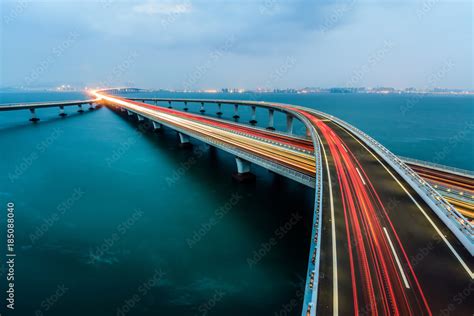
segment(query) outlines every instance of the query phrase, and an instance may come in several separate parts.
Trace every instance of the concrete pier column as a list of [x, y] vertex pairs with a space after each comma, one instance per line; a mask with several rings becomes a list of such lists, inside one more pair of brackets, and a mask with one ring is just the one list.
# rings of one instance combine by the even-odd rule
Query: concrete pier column
[[153, 130], [156, 131], [160, 130], [162, 129], [162, 125], [159, 123], [155, 121], [152, 121], [153, 126]]
[[188, 148], [192, 146], [192, 144], [190, 142], [190, 137], [187, 135], [180, 132], [178, 133], [179, 135], [180, 142], [179, 146], [183, 148]]
[[222, 111], [222, 107], [221, 103], [218, 103], [218, 112], [216, 113], [219, 117], [220, 116], [223, 114]]
[[251, 117], [250, 124], [255, 124], [257, 123], [256, 116], [256, 106], [251, 106]]
[[127, 111], [124, 109], [126, 108], [121, 107], [120, 106], [120, 111], [123, 112]]
[[91, 110], [95, 110], [94, 104], [92, 103], [89, 104], [89, 109], [87, 110], [93, 111]]
[[59, 106], [59, 116], [64, 117], [68, 115], [64, 112], [64, 106]]
[[82, 113], [84, 112], [82, 105], [83, 104], [80, 104], [78, 105], [79, 109], [77, 112]]
[[240, 116], [238, 114], [238, 104], [234, 104], [234, 113], [233, 118], [236, 119], [240, 118]]
[[267, 129], [270, 130], [275, 130], [274, 125], [274, 111], [273, 109], [269, 109], [268, 112], [269, 117], [268, 118], [268, 125]]
[[146, 119], [144, 117], [138, 114], [137, 115], [138, 121], [143, 121]]
[[154, 100], [154, 105], [157, 106], [157, 100]]
[[201, 102], [200, 111], [202, 113], [206, 112], [205, 111], [204, 102]]
[[236, 157], [237, 172], [232, 175], [234, 179], [240, 182], [247, 182], [254, 181], [255, 179], [255, 175], [250, 171], [251, 169], [251, 163], [248, 161], [239, 157]]
[[30, 108], [31, 116], [30, 121], [33, 122], [38, 122], [40, 119], [36, 117], [36, 115], [35, 108]]
[[187, 111], [188, 111], [188, 108], [186, 100], [184, 103], [184, 109], [182, 110]]
[[134, 114], [134, 113], [128, 110], [127, 111], [128, 115], [131, 116]]
[[172, 108], [171, 101], [168, 101], [168, 105], [169, 103], [168, 108], [172, 109], [170, 108]]
[[287, 114], [286, 121], [286, 129], [287, 133], [292, 134], [293, 132], [293, 116], [291, 114]]

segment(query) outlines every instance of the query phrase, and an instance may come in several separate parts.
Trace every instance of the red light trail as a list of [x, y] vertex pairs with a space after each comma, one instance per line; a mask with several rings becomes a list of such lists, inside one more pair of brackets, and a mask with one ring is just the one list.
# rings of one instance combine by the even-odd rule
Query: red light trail
[[[313, 116], [306, 116], [317, 126], [328, 145], [333, 159], [341, 193], [351, 274], [354, 309], [357, 315], [360, 310], [367, 310], [374, 315], [431, 315], [431, 312], [413, 269], [387, 213], [370, 180], [355, 156], [344, 142], [327, 124]], [[395, 237], [397, 247], [393, 246], [388, 231]], [[396, 252], [403, 254], [401, 263]]]

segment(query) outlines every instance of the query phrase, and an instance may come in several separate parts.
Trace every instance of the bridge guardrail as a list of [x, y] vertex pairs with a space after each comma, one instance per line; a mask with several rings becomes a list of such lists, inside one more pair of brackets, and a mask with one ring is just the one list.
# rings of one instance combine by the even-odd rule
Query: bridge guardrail
[[323, 179], [321, 145], [315, 128], [308, 122], [307, 127], [310, 128], [314, 146], [314, 150], [316, 162], [315, 204], [314, 208], [311, 243], [308, 264], [308, 269], [305, 287], [305, 292], [303, 304], [302, 316], [315, 316], [316, 312], [319, 288], [319, 279], [320, 257], [321, 253], [322, 209]]
[[474, 200], [474, 195], [472, 195], [465, 191], [460, 190], [450, 187], [435, 183], [435, 184], [432, 185], [437, 192], [442, 191], [448, 193], [454, 197], [462, 197], [466, 199], [467, 200]]
[[331, 115], [315, 110], [310, 110], [320, 115], [329, 118], [345, 128], [351, 131], [358, 136], [398, 172], [420, 195], [432, 208], [440, 218], [464, 245], [473, 256], [474, 254], [474, 244], [473, 227], [469, 220], [452, 207], [443, 197], [415, 172], [410, 168], [398, 157], [370, 136], [348, 123]]

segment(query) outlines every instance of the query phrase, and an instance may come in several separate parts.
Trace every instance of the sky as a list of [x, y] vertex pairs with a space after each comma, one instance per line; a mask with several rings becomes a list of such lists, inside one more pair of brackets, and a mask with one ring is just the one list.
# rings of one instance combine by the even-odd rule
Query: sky
[[0, 32], [0, 87], [39, 87], [69, 84], [79, 87], [131, 86], [144, 88], [181, 89], [217, 89], [225, 87], [247, 88], [356, 87], [435, 88], [474, 89], [473, 18], [473, 1], [412, 0], [391, 1], [361, 0], [320, 1], [284, 0], [231, 1], [203, 0], [154, 1], [96, 0], [71, 1], [65, 0], [0, 0], [1, 27]]

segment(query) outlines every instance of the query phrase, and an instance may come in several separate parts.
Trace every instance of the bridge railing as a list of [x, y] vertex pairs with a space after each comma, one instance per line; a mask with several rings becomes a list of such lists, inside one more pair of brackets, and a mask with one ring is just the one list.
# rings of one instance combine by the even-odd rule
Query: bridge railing
[[331, 115], [315, 110], [311, 111], [328, 118], [354, 133], [387, 162], [409, 183], [432, 208], [440, 218], [466, 247], [473, 256], [474, 254], [474, 242], [473, 227], [469, 220], [461, 214], [453, 207], [434, 189], [414, 171], [410, 168], [398, 157], [370, 136], [348, 123]]
[[445, 186], [438, 184], [433, 184], [434, 188], [439, 192], [441, 192], [440, 194], [446, 198], [446, 197], [450, 197], [455, 199], [459, 201], [463, 201], [469, 203], [474, 203], [474, 195], [471, 194], [464, 191], [460, 191], [450, 187]]
[[321, 151], [322, 146], [317, 135], [317, 132], [313, 125], [308, 122], [305, 118], [301, 117], [302, 121], [307, 123], [306, 126], [310, 129], [314, 146], [316, 165], [315, 201], [312, 228], [312, 235], [308, 263], [308, 267], [303, 304], [302, 316], [312, 316], [316, 315], [317, 303], [318, 301], [319, 285], [321, 246], [322, 217], [323, 181], [322, 158]]

